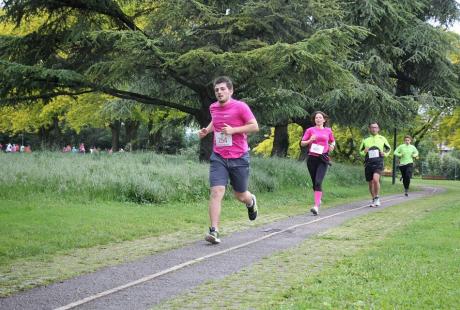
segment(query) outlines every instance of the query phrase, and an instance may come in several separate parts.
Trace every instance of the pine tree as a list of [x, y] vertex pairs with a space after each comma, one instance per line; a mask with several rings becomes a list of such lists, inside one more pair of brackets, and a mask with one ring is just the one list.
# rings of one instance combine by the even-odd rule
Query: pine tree
[[[19, 25], [37, 16], [44, 20], [35, 31], [19, 36], [3, 36], [0, 40], [0, 95], [3, 102], [29, 102], [39, 99], [46, 100], [63, 95], [77, 95], [89, 92], [101, 92], [119, 98], [176, 109], [192, 115], [200, 126], [206, 126], [210, 119], [208, 108], [214, 99], [211, 82], [214, 77], [224, 74], [233, 77], [236, 85], [236, 96], [247, 100], [262, 123], [278, 123], [306, 113], [305, 104], [326, 89], [346, 88], [354, 77], [344, 65], [353, 45], [366, 34], [362, 29], [340, 24], [340, 11], [337, 1], [171, 1], [126, 1], [104, 0], [81, 1], [7, 0], [4, 4], [4, 21], [14, 22]], [[209, 157], [211, 137], [202, 141], [200, 159]], [[132, 88], [133, 83], [144, 85], [142, 89]]]
[[[441, 30], [425, 22], [432, 17], [444, 24], [456, 19], [458, 13], [455, 1], [423, 0], [404, 1], [272, 0], [233, 1], [211, 0], [145, 1], [123, 0], [5, 0], [3, 20], [19, 25], [38, 19], [42, 22], [27, 34], [2, 36], [0, 40], [0, 97], [2, 103], [32, 102], [38, 99], [48, 101], [57, 96], [76, 96], [86, 93], [98, 92], [122, 99], [179, 110], [191, 115], [202, 128], [210, 121], [209, 106], [214, 100], [211, 80], [218, 75], [230, 75], [235, 81], [235, 95], [249, 103], [260, 123], [276, 126], [287, 124], [295, 120], [301, 124], [314, 109], [325, 109], [341, 124], [360, 124], [375, 115], [388, 124], [402, 122], [416, 112], [416, 93], [431, 91], [438, 99], [457, 97], [458, 89], [456, 73], [444, 54], [450, 43]], [[200, 158], [207, 159], [210, 155], [212, 136], [201, 141]]]

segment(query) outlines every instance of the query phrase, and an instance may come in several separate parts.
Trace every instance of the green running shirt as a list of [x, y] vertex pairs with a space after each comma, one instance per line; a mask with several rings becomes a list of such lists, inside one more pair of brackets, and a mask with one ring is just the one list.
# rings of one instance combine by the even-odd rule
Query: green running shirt
[[398, 146], [394, 152], [394, 155], [400, 158], [400, 165], [406, 165], [412, 163], [413, 163], [413, 158], [417, 157], [419, 155], [418, 151], [414, 145], [408, 144], [410, 145], [403, 144]]
[[377, 147], [380, 151], [384, 152], [385, 156], [387, 156], [390, 154], [391, 148], [386, 138], [378, 134], [376, 135], [372, 135], [364, 139], [361, 144], [359, 148], [359, 152], [361, 156], [365, 156], [366, 154], [364, 151], [366, 147], [369, 148], [373, 147]]

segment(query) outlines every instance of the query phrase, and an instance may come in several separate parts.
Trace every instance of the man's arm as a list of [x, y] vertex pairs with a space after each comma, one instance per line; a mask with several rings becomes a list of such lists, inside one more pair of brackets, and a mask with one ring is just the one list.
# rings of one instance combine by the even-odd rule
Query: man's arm
[[240, 133], [248, 133], [257, 132], [259, 131], [259, 127], [257, 122], [255, 118], [246, 123], [245, 125], [237, 127], [232, 127], [228, 124], [224, 124], [224, 126], [221, 131], [225, 134], [229, 134], [230, 135]]
[[359, 148], [359, 154], [364, 157], [365, 157], [368, 150], [367, 149], [365, 146], [365, 140], [362, 140], [361, 144]]
[[200, 139], [204, 138], [205, 136], [213, 130], [213, 125], [212, 121], [211, 121], [206, 128], [202, 128], [198, 133]]
[[384, 148], [383, 152], [385, 157], [390, 155], [391, 151], [391, 147], [386, 138], [384, 138]]

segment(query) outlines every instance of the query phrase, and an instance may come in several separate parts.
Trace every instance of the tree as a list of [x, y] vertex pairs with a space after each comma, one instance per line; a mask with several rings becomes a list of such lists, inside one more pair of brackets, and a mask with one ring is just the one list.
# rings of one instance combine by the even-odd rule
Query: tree
[[[415, 115], [417, 108], [417, 95], [430, 91], [438, 99], [457, 97], [458, 89], [455, 72], [445, 56], [445, 51], [450, 48], [449, 41], [440, 30], [425, 22], [432, 17], [444, 24], [456, 19], [458, 14], [454, 0], [375, 1], [301, 0], [241, 1], [202, 0], [156, 1], [75, 0], [4, 0], [5, 20], [20, 25], [37, 15], [41, 22], [35, 30], [24, 35], [7, 35], [0, 38], [0, 97], [3, 103], [29, 102], [39, 98], [46, 101], [57, 96], [99, 92], [119, 98], [178, 110], [191, 115], [200, 126], [206, 126], [210, 119], [208, 108], [214, 99], [210, 79], [225, 73], [236, 80], [236, 95], [250, 103], [260, 123], [275, 126], [285, 125], [297, 118], [301, 124], [307, 115], [317, 109], [328, 110], [339, 124], [347, 125], [365, 122], [376, 115], [387, 125], [403, 123]], [[201, 141], [200, 159], [209, 158], [211, 141], [210, 137]], [[140, 83], [149, 87], [135, 88], [133, 84]]]
[[[340, 24], [340, 8], [337, 1], [188, 1], [131, 1], [99, 0], [85, 1], [5, 0], [4, 5], [4, 20], [21, 24], [34, 16], [40, 16], [43, 21], [37, 29], [25, 35], [3, 36], [0, 41], [0, 95], [3, 102], [29, 102], [39, 98], [45, 101], [57, 96], [99, 92], [123, 99], [176, 109], [191, 115], [200, 126], [206, 126], [210, 119], [208, 108], [214, 99], [210, 80], [216, 75], [227, 74], [235, 79], [238, 96], [248, 101], [262, 122], [277, 123], [280, 116], [285, 119], [305, 114], [306, 97], [313, 97], [325, 90], [350, 87], [353, 77], [344, 65], [353, 45], [367, 33], [361, 29]], [[210, 137], [202, 141], [200, 159], [209, 158], [211, 141]], [[140, 80], [149, 81], [150, 88], [137, 91], [129, 86]]]
[[[458, 66], [453, 63], [449, 56], [457, 47], [458, 37], [441, 28], [458, 19], [459, 13], [458, 6], [455, 0], [433, 0], [429, 1], [421, 0], [408, 1], [386, 0], [384, 1], [345, 1], [346, 13], [345, 20], [350, 24], [364, 27], [372, 34], [362, 41], [354, 58], [349, 64], [361, 82], [358, 88], [349, 93], [337, 89], [326, 96], [328, 105], [335, 119], [345, 126], [357, 121], [364, 124], [376, 117], [388, 127], [405, 127], [417, 114], [420, 107], [440, 110], [457, 105], [460, 93], [458, 77]], [[342, 101], [348, 101], [349, 110], [342, 110], [338, 104]], [[441, 26], [436, 27], [431, 24], [432, 20], [438, 21]], [[382, 100], [387, 104], [381, 105]], [[429, 97], [430, 101], [425, 100]]]
[[458, 107], [453, 111], [452, 115], [447, 116], [442, 120], [440, 124], [440, 128], [439, 132], [441, 140], [447, 142], [448, 145], [456, 149], [456, 150], [460, 150], [460, 107]]

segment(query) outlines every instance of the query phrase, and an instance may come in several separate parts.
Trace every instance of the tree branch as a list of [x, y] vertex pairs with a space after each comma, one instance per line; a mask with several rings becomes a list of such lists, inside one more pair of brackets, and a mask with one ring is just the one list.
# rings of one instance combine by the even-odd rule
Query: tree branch
[[44, 99], [49, 99], [60, 96], [77, 96], [82, 94], [94, 92], [94, 90], [84, 90], [86, 91], [73, 92], [63, 91], [59, 92], [55, 92], [44, 94], [33, 96], [25, 96], [9, 98], [0, 98], [0, 104], [3, 103], [9, 103], [13, 102], [26, 101]]
[[192, 108], [172, 102], [156, 98], [153, 98], [149, 96], [141, 94], [128, 91], [125, 91], [107, 87], [100, 87], [94, 86], [95, 89], [118, 98], [124, 99], [128, 99], [144, 103], [144, 104], [157, 105], [173, 108], [178, 110], [189, 114], [194, 115], [198, 114], [201, 110]]
[[142, 31], [121, 9], [118, 4], [112, 1], [104, 1], [107, 5], [106, 7], [98, 6], [92, 6], [91, 2], [87, 1], [77, 0], [63, 0], [62, 2], [63, 6], [66, 6], [72, 8], [89, 11], [94, 11], [104, 15], [106, 15], [119, 20], [128, 28], [135, 31]]

